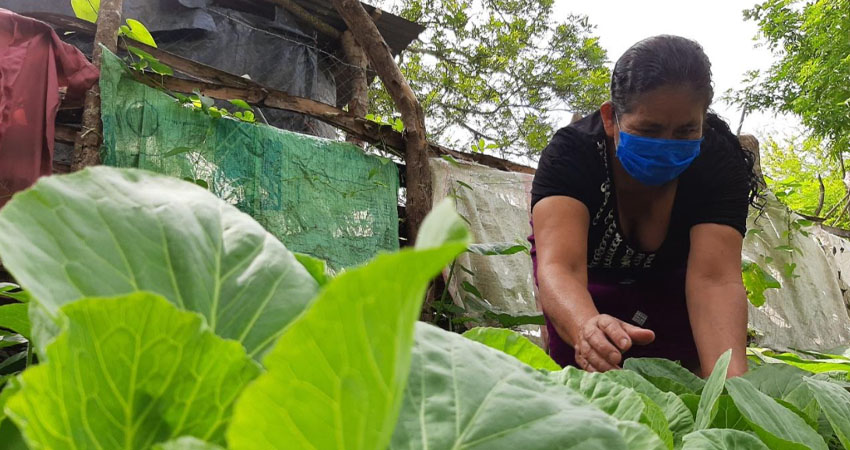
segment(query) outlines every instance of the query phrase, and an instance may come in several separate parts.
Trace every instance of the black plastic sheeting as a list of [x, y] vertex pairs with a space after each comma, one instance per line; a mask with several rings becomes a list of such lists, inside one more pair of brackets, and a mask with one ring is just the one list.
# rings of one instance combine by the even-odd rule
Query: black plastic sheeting
[[[290, 14], [281, 8], [265, 4], [242, 6], [239, 0], [124, 0], [124, 17], [139, 20], [152, 32], [159, 48], [239, 76], [246, 76], [264, 85], [298, 96], [309, 98], [332, 105], [337, 105], [337, 88], [334, 74], [342, 62], [335, 57], [318, 48], [315, 32], [301, 27]], [[334, 128], [317, 120], [299, 114], [276, 110], [262, 109], [262, 115], [270, 125], [298, 132], [324, 137], [334, 137], [338, 134]], [[75, 16], [68, 0], [0, 0], [0, 7], [21, 13], [32, 12], [48, 12]], [[92, 46], [90, 38], [68, 36], [67, 40], [88, 53]], [[62, 149], [57, 147], [57, 157], [63, 160]], [[258, 115], [257, 121], [264, 120]]]

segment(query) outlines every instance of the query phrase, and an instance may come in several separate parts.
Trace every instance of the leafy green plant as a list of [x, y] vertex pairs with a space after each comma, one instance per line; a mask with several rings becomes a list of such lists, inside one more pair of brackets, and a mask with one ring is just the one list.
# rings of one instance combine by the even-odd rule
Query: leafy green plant
[[32, 337], [44, 360], [7, 380], [0, 394], [0, 437], [5, 448], [244, 449], [312, 448], [321, 449], [612, 449], [837, 448], [848, 443], [847, 371], [835, 376], [836, 365], [850, 369], [850, 357], [815, 352], [810, 357], [760, 350], [752, 355], [756, 369], [740, 378], [725, 380], [729, 352], [722, 357], [706, 382], [670, 360], [626, 359], [624, 369], [601, 374], [560, 368], [541, 350], [519, 334], [503, 329], [476, 329], [463, 336], [417, 321], [428, 281], [469, 247], [469, 233], [449, 200], [439, 204], [423, 223], [416, 247], [377, 256], [371, 263], [334, 275], [321, 262], [307, 255], [293, 255], [254, 221], [194, 184], [141, 171], [98, 167], [70, 175], [45, 178], [0, 210], [0, 253], [6, 266], [28, 291]]

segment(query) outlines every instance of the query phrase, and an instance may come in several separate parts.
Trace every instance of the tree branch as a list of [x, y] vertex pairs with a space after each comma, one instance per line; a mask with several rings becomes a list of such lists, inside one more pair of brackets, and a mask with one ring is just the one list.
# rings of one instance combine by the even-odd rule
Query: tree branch
[[333, 0], [333, 4], [343, 19], [359, 45], [364, 49], [372, 67], [381, 79], [401, 114], [405, 127], [405, 160], [407, 164], [407, 204], [406, 208], [408, 216], [409, 236], [414, 238], [431, 205], [431, 174], [428, 158], [424, 112], [414, 93], [395, 62], [391, 52], [372, 19], [358, 0]]
[[[96, 84], [86, 92], [81, 131], [76, 140], [73, 153], [72, 171], [80, 170], [88, 166], [100, 164], [100, 146], [102, 139], [102, 128], [99, 84]], [[92, 60], [95, 66], [100, 70], [102, 53], [101, 43], [114, 53], [117, 51], [117, 38], [123, 10], [123, 0], [102, 0], [100, 7], [92, 54]]]

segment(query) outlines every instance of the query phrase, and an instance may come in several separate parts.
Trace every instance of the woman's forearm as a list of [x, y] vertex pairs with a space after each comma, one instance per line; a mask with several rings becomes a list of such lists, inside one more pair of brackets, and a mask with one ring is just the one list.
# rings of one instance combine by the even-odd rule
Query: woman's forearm
[[707, 377], [711, 372], [718, 358], [729, 349], [733, 350], [728, 372], [728, 376], [739, 376], [747, 371], [746, 347], [747, 333], [747, 305], [746, 292], [741, 282], [734, 281], [719, 283], [708, 280], [691, 280], [686, 288], [688, 311], [695, 341], [699, 354], [702, 376]]
[[562, 339], [570, 345], [574, 346], [582, 323], [599, 314], [587, 289], [586, 275], [568, 270], [560, 267], [540, 267], [538, 275], [540, 302], [544, 312]]

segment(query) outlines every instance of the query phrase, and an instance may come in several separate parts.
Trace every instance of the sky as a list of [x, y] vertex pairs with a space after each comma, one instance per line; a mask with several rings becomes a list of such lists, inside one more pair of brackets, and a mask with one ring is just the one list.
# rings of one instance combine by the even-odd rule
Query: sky
[[[753, 39], [758, 30], [754, 22], [744, 21], [742, 11], [758, 3], [751, 0], [719, 0], [705, 1], [683, 0], [556, 0], [555, 7], [556, 20], [571, 14], [582, 14], [588, 16], [590, 23], [596, 25], [594, 35], [600, 36], [600, 45], [607, 50], [611, 66], [634, 43], [646, 37], [661, 34], [675, 34], [695, 40], [702, 45], [711, 62], [715, 88], [715, 100], [730, 88], [739, 88], [744, 74], [747, 70], [768, 68], [774, 58], [768, 49], [758, 47]], [[784, 116], [776, 117], [771, 113], [753, 113], [745, 118], [742, 133], [754, 134], [761, 139], [768, 134], [786, 134], [798, 129], [800, 125], [796, 118]], [[712, 108], [728, 121], [733, 130], [737, 129], [741, 113], [739, 109], [716, 101]]]

